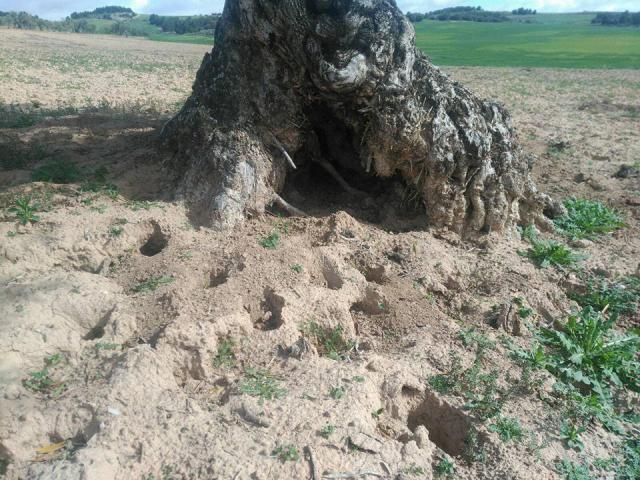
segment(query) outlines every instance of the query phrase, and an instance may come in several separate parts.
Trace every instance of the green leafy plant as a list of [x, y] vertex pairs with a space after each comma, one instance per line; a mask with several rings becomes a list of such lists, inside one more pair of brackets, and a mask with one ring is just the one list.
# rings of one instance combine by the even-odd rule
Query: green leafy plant
[[561, 424], [560, 431], [560, 438], [566, 443], [569, 448], [581, 451], [584, 449], [584, 444], [580, 438], [580, 435], [586, 430], [584, 427], [576, 425], [575, 423], [566, 420]]
[[240, 392], [252, 396], [259, 397], [261, 402], [265, 400], [272, 400], [281, 398], [286, 394], [286, 390], [280, 387], [278, 380], [267, 371], [253, 368], [247, 368], [245, 371], [245, 378], [239, 388]]
[[554, 220], [556, 227], [564, 234], [572, 238], [592, 238], [598, 235], [612, 232], [625, 226], [622, 215], [616, 211], [607, 207], [600, 202], [581, 199], [572, 198], [567, 200], [563, 203], [567, 210], [567, 214]]
[[281, 462], [285, 463], [287, 461], [298, 461], [300, 457], [299, 453], [296, 447], [292, 445], [288, 444], [289, 445], [279, 445], [272, 451], [272, 455], [278, 458]]
[[560, 267], [573, 265], [583, 259], [584, 257], [575, 253], [565, 245], [559, 242], [551, 240], [532, 239], [530, 248], [525, 252], [518, 252], [520, 255], [525, 256], [531, 260], [534, 264], [540, 268], [544, 268], [551, 266]]
[[276, 249], [280, 241], [280, 234], [278, 230], [273, 230], [270, 234], [262, 238], [259, 243], [263, 247], [267, 249]]
[[350, 340], [346, 340], [343, 335], [344, 331], [342, 326], [338, 325], [332, 329], [328, 328], [324, 328], [315, 322], [311, 321], [303, 326], [301, 330], [303, 334], [309, 337], [318, 350], [319, 354], [324, 355], [334, 360], [339, 360], [345, 358], [349, 352], [354, 348], [354, 342]]
[[330, 390], [329, 395], [332, 399], [337, 400], [343, 398], [346, 392], [345, 388], [340, 386], [332, 386]]
[[458, 337], [462, 342], [465, 347], [470, 347], [475, 346], [478, 352], [483, 352], [488, 349], [493, 349], [495, 346], [495, 342], [491, 340], [485, 335], [477, 331], [475, 327], [470, 327], [462, 330], [458, 333]]
[[588, 466], [574, 463], [566, 459], [562, 459], [556, 466], [557, 470], [564, 478], [564, 480], [594, 480], [589, 471]]
[[617, 334], [613, 329], [615, 316], [608, 319], [588, 306], [580, 312], [570, 316], [562, 331], [548, 328], [540, 329], [540, 341], [549, 348], [547, 369], [563, 381], [576, 385], [584, 392], [593, 392], [605, 400], [608, 396], [609, 387], [627, 388], [635, 392], [640, 391], [640, 365], [637, 360], [640, 343], [640, 336], [634, 333], [626, 335]]
[[640, 278], [631, 276], [614, 282], [604, 278], [590, 279], [586, 285], [586, 289], [584, 293], [568, 293], [569, 297], [583, 307], [590, 307], [598, 311], [606, 311], [611, 315], [633, 314], [638, 311], [640, 300]]
[[319, 432], [318, 432], [320, 436], [326, 439], [327, 439], [335, 432], [336, 428], [333, 424], [328, 424], [321, 428]]
[[59, 184], [64, 184], [73, 183], [81, 179], [82, 175], [76, 164], [64, 159], [55, 159], [35, 169], [32, 173], [32, 180], [35, 181], [47, 182]]
[[435, 472], [437, 477], [448, 477], [452, 476], [455, 472], [455, 465], [452, 459], [447, 456], [443, 456], [438, 462], [435, 467]]
[[14, 205], [8, 210], [15, 215], [21, 224], [25, 225], [29, 223], [34, 223], [40, 220], [39, 216], [36, 213], [39, 207], [37, 204], [31, 204], [31, 198], [27, 197], [22, 197], [15, 200]]
[[64, 383], [55, 381], [52, 377], [49, 369], [56, 366], [64, 360], [64, 356], [59, 353], [47, 356], [44, 360], [45, 366], [42, 370], [30, 372], [28, 378], [23, 380], [23, 385], [28, 389], [34, 392], [48, 394], [58, 394], [64, 387]]
[[218, 345], [217, 351], [213, 361], [214, 366], [218, 368], [223, 367], [230, 367], [234, 366], [235, 362], [235, 355], [233, 350], [234, 346], [234, 342], [231, 338], [227, 338], [220, 341]]
[[380, 417], [384, 412], [384, 408], [379, 408], [371, 413], [372, 417], [372, 418], [377, 419], [381, 418]]
[[117, 237], [121, 235], [122, 234], [124, 230], [122, 227], [116, 226], [111, 226], [109, 230], [109, 236], [113, 237]]
[[132, 291], [137, 293], [154, 291], [160, 286], [169, 284], [173, 282], [175, 278], [168, 276], [153, 276], [142, 282], [132, 288]]
[[513, 418], [499, 416], [493, 424], [488, 427], [489, 430], [498, 433], [499, 438], [504, 442], [515, 441], [521, 440], [524, 436], [524, 432], [518, 420]]
[[302, 273], [303, 269], [302, 265], [298, 264], [294, 264], [292, 265], [291, 266], [291, 270], [295, 272], [296, 273]]

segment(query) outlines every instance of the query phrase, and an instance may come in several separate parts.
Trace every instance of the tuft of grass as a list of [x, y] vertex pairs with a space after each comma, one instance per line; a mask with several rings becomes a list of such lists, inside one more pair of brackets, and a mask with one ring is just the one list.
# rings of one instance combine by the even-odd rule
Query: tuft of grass
[[123, 232], [125, 230], [121, 227], [117, 226], [111, 226], [109, 230], [109, 236], [112, 237], [116, 237], [120, 236]]
[[169, 284], [173, 282], [175, 278], [168, 276], [153, 276], [142, 282], [132, 288], [132, 291], [137, 293], [154, 291], [160, 286]]
[[633, 314], [638, 310], [640, 302], [640, 277], [627, 277], [615, 282], [604, 278], [596, 279], [590, 279], [587, 283], [585, 293], [581, 294], [575, 293], [568, 293], [569, 298], [576, 301], [581, 307], [590, 307], [595, 310], [600, 311], [606, 311], [611, 315]]
[[298, 461], [300, 457], [299, 453], [296, 447], [293, 445], [287, 444], [289, 445], [279, 445], [272, 451], [272, 455], [276, 457], [283, 463], [290, 461]]
[[448, 477], [452, 476], [455, 472], [455, 465], [453, 461], [447, 456], [443, 456], [436, 465], [435, 472], [437, 477]]
[[269, 235], [262, 238], [259, 242], [262, 247], [268, 249], [276, 249], [279, 244], [281, 238], [279, 231], [273, 230]]
[[259, 397], [261, 402], [265, 400], [272, 400], [281, 398], [286, 394], [286, 390], [281, 387], [277, 379], [267, 371], [248, 367], [245, 371], [245, 378], [239, 388], [240, 392], [255, 397]]
[[9, 211], [14, 214], [21, 224], [24, 225], [37, 222], [41, 219], [39, 217], [36, 213], [40, 205], [35, 204], [31, 204], [31, 197], [22, 197], [17, 199], [16, 199], [13, 206], [9, 208]]
[[315, 322], [312, 321], [302, 327], [302, 333], [310, 337], [321, 355], [324, 355], [334, 360], [338, 360], [346, 358], [348, 352], [354, 348], [354, 342], [350, 340], [346, 340], [343, 335], [343, 327], [339, 325], [332, 329], [322, 327]]
[[213, 360], [213, 365], [218, 368], [225, 367], [231, 367], [235, 365], [235, 354], [233, 350], [235, 344], [231, 338], [226, 338], [219, 342], [216, 354]]
[[611, 232], [621, 228], [625, 226], [622, 215], [618, 212], [606, 206], [600, 202], [583, 199], [570, 198], [563, 203], [567, 210], [567, 214], [554, 220], [555, 225], [562, 233], [571, 238], [594, 238], [595, 236]]
[[32, 180], [35, 181], [47, 182], [59, 184], [64, 184], [73, 183], [81, 179], [81, 172], [75, 163], [69, 161], [64, 159], [54, 159], [35, 169], [32, 173]]
[[491, 431], [498, 433], [499, 438], [504, 442], [515, 441], [520, 441], [524, 436], [524, 432], [518, 420], [513, 418], [499, 416], [494, 423], [487, 428]]
[[336, 428], [335, 426], [331, 424], [327, 424], [319, 430], [318, 434], [322, 437], [326, 439], [330, 439], [328, 438], [335, 432]]

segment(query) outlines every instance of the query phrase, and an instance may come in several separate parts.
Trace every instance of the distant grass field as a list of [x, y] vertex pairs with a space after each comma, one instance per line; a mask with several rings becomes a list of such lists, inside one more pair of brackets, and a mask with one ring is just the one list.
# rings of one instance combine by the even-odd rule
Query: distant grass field
[[469, 66], [564, 67], [569, 68], [640, 68], [640, 28], [628, 27], [607, 27], [590, 25], [593, 14], [540, 14], [533, 16], [515, 17], [512, 23], [446, 22], [425, 20], [415, 25], [417, 46], [427, 54], [436, 65]]
[[155, 41], [178, 43], [185, 43], [198, 44], [213, 45], [214, 40], [211, 36], [207, 36], [198, 34], [185, 34], [179, 35], [172, 33], [156, 33], [148, 35], [148, 39]]

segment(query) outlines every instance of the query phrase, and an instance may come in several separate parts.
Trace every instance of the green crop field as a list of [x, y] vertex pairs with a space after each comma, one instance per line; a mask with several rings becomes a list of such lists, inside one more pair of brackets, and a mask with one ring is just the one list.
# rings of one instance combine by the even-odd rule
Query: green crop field
[[427, 54], [436, 65], [473, 66], [564, 67], [569, 68], [640, 68], [640, 28], [628, 27], [604, 27], [589, 24], [594, 14], [539, 14], [534, 16], [513, 17], [514, 22], [492, 23], [442, 21], [425, 20], [415, 25], [417, 46]]
[[214, 40], [213, 37], [199, 34], [182, 34], [180, 35], [172, 33], [166, 33], [162, 32], [147, 35], [149, 39], [155, 41], [182, 43], [202, 44], [209, 45], [213, 45]]

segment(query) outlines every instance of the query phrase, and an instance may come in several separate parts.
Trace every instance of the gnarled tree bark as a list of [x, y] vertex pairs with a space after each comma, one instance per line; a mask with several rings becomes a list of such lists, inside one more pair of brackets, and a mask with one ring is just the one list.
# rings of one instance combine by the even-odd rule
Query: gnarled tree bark
[[462, 86], [450, 80], [415, 47], [413, 27], [392, 0], [227, 0], [216, 32], [214, 50], [205, 57], [196, 78], [192, 94], [180, 112], [164, 126], [161, 138], [175, 152], [174, 163], [182, 174], [181, 191], [196, 222], [217, 227], [228, 227], [242, 221], [248, 211], [260, 212], [277, 198], [294, 161], [299, 169], [312, 160], [343, 172], [344, 181], [349, 184], [349, 175], [401, 176], [423, 202], [429, 223], [464, 234], [485, 231], [503, 231], [509, 224], [539, 222], [550, 199], [537, 191], [529, 176], [530, 165], [518, 146], [508, 114], [497, 104], [479, 99]]

